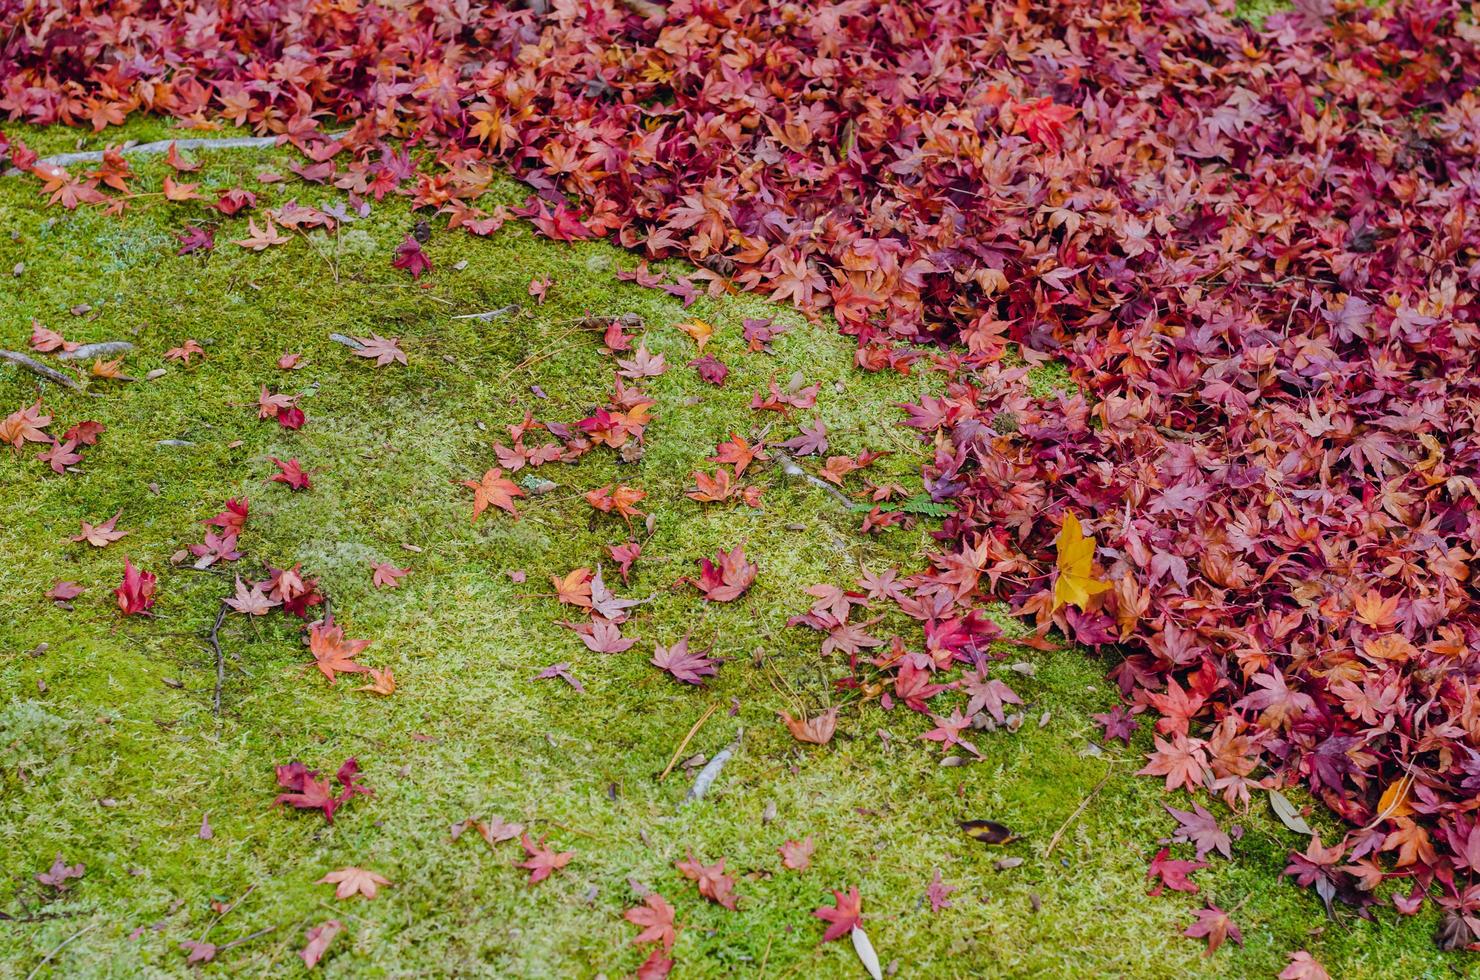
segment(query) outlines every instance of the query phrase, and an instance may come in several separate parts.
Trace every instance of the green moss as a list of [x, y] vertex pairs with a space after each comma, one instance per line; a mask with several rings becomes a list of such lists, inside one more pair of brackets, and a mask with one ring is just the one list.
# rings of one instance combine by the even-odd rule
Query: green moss
[[[26, 455], [0, 454], [0, 752], [0, 872], [35, 907], [31, 876], [60, 852], [88, 873], [40, 922], [3, 924], [0, 955], [6, 974], [28, 971], [63, 940], [91, 925], [53, 961], [56, 975], [186, 973], [179, 940], [269, 934], [221, 954], [221, 966], [246, 976], [293, 970], [305, 927], [332, 916], [347, 924], [326, 974], [489, 973], [532, 977], [630, 973], [642, 958], [620, 913], [634, 903], [629, 878], [661, 890], [685, 924], [675, 951], [684, 975], [858, 976], [846, 942], [820, 947], [811, 910], [849, 883], [862, 888], [873, 943], [905, 976], [1272, 975], [1293, 948], [1310, 948], [1339, 977], [1439, 975], [1464, 962], [1432, 950], [1430, 919], [1326, 922], [1316, 898], [1279, 880], [1286, 851], [1300, 842], [1261, 812], [1245, 815], [1236, 857], [1198, 874], [1202, 895], [1145, 895], [1145, 863], [1171, 829], [1157, 782], [1132, 776], [1143, 751], [1101, 752], [1090, 716], [1115, 702], [1102, 663], [1079, 652], [1005, 653], [1034, 673], [1003, 672], [1028, 702], [1020, 732], [978, 733], [981, 763], [941, 768], [915, 713], [849, 703], [833, 746], [801, 747], [774, 721], [778, 708], [821, 709], [844, 665], [818, 658], [816, 634], [785, 627], [814, 582], [848, 583], [861, 567], [921, 567], [932, 522], [867, 538], [828, 495], [764, 470], [765, 507], [701, 507], [683, 497], [691, 473], [730, 431], [784, 437], [796, 423], [747, 407], [771, 376], [823, 382], [818, 407], [839, 452], [889, 448], [872, 477], [918, 489], [922, 450], [893, 406], [929, 390], [933, 378], [855, 373], [850, 346], [830, 327], [747, 296], [703, 298], [687, 311], [674, 298], [613, 279], [634, 258], [603, 244], [558, 245], [513, 224], [486, 241], [437, 230], [428, 250], [437, 268], [424, 287], [389, 267], [390, 252], [415, 219], [390, 200], [347, 232], [253, 254], [233, 246], [246, 221], [223, 221], [213, 255], [175, 258], [170, 235], [200, 211], [140, 205], [119, 218], [41, 208], [31, 183], [0, 181], [0, 269], [25, 261], [25, 273], [0, 285], [0, 346], [23, 347], [33, 317], [77, 340], [132, 339], [131, 374], [167, 367], [158, 381], [108, 385], [92, 400], [38, 387], [34, 377], [0, 368], [0, 411], [44, 395], [61, 428], [91, 416], [109, 427], [76, 476], [55, 477]], [[364, 660], [394, 669], [402, 689], [384, 701], [308, 672], [299, 634], [280, 618], [226, 621], [222, 714], [214, 714], [215, 656], [203, 641], [231, 575], [172, 571], [168, 560], [230, 496], [249, 495], [248, 563], [299, 563], [322, 579], [350, 636], [373, 638]], [[648, 386], [658, 403], [641, 460], [625, 465], [605, 451], [539, 471], [558, 488], [524, 503], [521, 521], [490, 513], [474, 525], [463, 480], [494, 464], [490, 443], [526, 412], [570, 422], [606, 397], [613, 366], [581, 318], [630, 311], [644, 316], [643, 342], [672, 366]], [[621, 656], [587, 653], [546, 591], [548, 576], [594, 564], [629, 532], [618, 518], [594, 515], [581, 495], [616, 480], [644, 488], [655, 525], [624, 594], [646, 598], [628, 632], [642, 642]], [[272, 808], [274, 764], [297, 758], [325, 770], [355, 755], [376, 795], [352, 802], [329, 827], [319, 817]], [[492, 812], [578, 852], [569, 869], [532, 889], [513, 865], [518, 847], [449, 839], [449, 823]], [[700, 557], [742, 543], [761, 576], [740, 603], [706, 604], [678, 581]], [[694, 720], [719, 704], [686, 753], [712, 754], [745, 729], [743, 745], [703, 803], [681, 807], [690, 773], [655, 779]], [[647, 664], [652, 645], [689, 633], [727, 660], [710, 688], [681, 687]], [[1247, 940], [1207, 961], [1181, 932], [1204, 897], [1234, 911]], [[737, 913], [704, 903], [671, 866], [689, 851], [739, 872]], [[111, 605], [124, 554], [161, 575], [156, 619], [123, 619]], [[673, 324], [698, 315], [720, 328], [709, 349], [733, 368], [724, 389], [700, 384], [687, 366], [695, 347]], [[375, 902], [336, 903], [317, 878], [349, 863], [377, 869], [396, 883]], [[332, 333], [399, 335], [411, 364], [378, 370], [327, 338]], [[255, 417], [260, 386], [303, 392], [309, 425], [295, 434]], [[287, 157], [205, 154], [207, 184], [224, 188]], [[763, 314], [792, 325], [771, 357], [745, 352], [739, 322]], [[78, 525], [119, 511], [130, 536], [102, 551], [68, 541]], [[1003, 820], [1022, 838], [995, 849], [964, 838], [955, 823], [968, 817]], [[308, 493], [266, 483], [273, 455], [318, 468]], [[811, 871], [780, 873], [775, 847], [810, 833], [819, 844]], [[932, 916], [921, 897], [936, 867], [957, 888], [953, 908]], [[76, 579], [89, 589], [69, 613], [42, 598], [54, 578]], [[371, 558], [413, 568], [400, 590], [370, 589]], [[191, 336], [208, 347], [205, 361], [184, 369], [161, 354]], [[263, 204], [325, 193], [295, 185], [262, 185]], [[568, 660], [587, 693], [533, 675]], [[534, 306], [526, 288], [535, 275], [554, 279], [547, 303]], [[487, 322], [452, 317], [514, 304], [523, 311]], [[305, 369], [287, 375], [272, 363], [284, 350], [303, 353]], [[1045, 398], [1067, 381], [1046, 367], [1034, 376]], [[210, 905], [248, 895], [222, 922]], [[73, 134], [46, 133], [36, 142], [64, 149]]]

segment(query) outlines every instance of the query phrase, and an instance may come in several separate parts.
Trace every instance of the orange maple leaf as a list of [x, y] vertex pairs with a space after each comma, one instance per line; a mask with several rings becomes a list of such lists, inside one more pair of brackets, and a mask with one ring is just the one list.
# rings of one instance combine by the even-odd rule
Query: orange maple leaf
[[370, 644], [370, 640], [346, 640], [342, 628], [327, 618], [321, 622], [310, 625], [307, 641], [315, 661], [315, 665], [331, 683], [335, 683], [337, 673], [366, 673], [369, 668], [354, 661], [355, 657]]
[[473, 522], [491, 505], [509, 512], [517, 519], [519, 514], [514, 504], [514, 498], [526, 496], [526, 492], [513, 482], [504, 477], [502, 469], [495, 467], [486, 471], [480, 481], [470, 480], [464, 481], [463, 485], [475, 490]]

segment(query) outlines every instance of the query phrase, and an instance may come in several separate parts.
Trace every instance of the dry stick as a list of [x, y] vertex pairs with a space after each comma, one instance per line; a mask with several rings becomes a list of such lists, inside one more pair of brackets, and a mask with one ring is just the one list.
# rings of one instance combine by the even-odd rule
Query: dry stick
[[102, 922], [96, 922], [79, 930], [64, 940], [43, 958], [27, 976], [26, 980], [33, 980], [43, 967], [59, 954], [69, 944], [81, 936], [100, 926]]
[[22, 353], [0, 349], [0, 360], [8, 361], [42, 378], [67, 388], [77, 393], [92, 395], [84, 386], [70, 376], [45, 365]]
[[[254, 137], [194, 138], [163, 140], [131, 145], [126, 144], [117, 150], [124, 155], [141, 155], [167, 152], [172, 143], [180, 150], [208, 150], [250, 148], [265, 148], [278, 145], [279, 137], [275, 136]], [[74, 163], [101, 162], [106, 151], [77, 151], [38, 159], [33, 166], [50, 166], [59, 167]], [[19, 168], [12, 167], [4, 172], [8, 177], [23, 173]], [[332, 140], [344, 135], [347, 131], [325, 134], [325, 138]]]
[[1053, 835], [1044, 854], [1045, 859], [1051, 855], [1068, 828], [1087, 807], [1109, 781], [1114, 772], [1112, 768], [1080, 803]]
[[270, 926], [248, 935], [218, 946], [216, 951], [219, 953], [254, 940], [275, 931], [279, 927], [275, 926]]
[[223, 599], [208, 637], [210, 645], [214, 651], [216, 659], [216, 678], [213, 702], [215, 715], [219, 723], [221, 711], [221, 700], [224, 681], [224, 658], [218, 635], [228, 609]]
[[719, 702], [715, 702], [707, 709], [693, 725], [674, 751], [668, 764], [660, 775], [657, 780], [660, 784], [672, 770], [676, 764], [681, 754], [701, 727], [714, 713], [719, 707]]

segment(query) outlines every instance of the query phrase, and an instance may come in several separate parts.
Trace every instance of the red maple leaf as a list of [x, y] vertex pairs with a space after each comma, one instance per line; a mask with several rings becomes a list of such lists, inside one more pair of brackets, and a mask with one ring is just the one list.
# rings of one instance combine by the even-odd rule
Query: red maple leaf
[[861, 919], [861, 896], [856, 886], [851, 886], [846, 894], [841, 891], [833, 890], [835, 907], [822, 906], [813, 911], [813, 915], [829, 923], [821, 941], [826, 942], [837, 940], [859, 926]]
[[521, 843], [528, 857], [516, 866], [531, 871], [527, 883], [532, 885], [549, 878], [554, 871], [566, 866], [576, 854], [572, 851], [558, 853], [544, 845], [546, 838], [542, 838], [537, 845], [526, 833], [521, 836]]
[[722, 550], [717, 553], [714, 562], [707, 558], [699, 560], [701, 574], [697, 584], [706, 599], [717, 602], [729, 602], [737, 599], [746, 592], [754, 581], [759, 567], [746, 561], [742, 545], [727, 552]]
[[421, 245], [415, 238], [408, 234], [396, 249], [394, 257], [391, 264], [394, 268], [403, 269], [409, 272], [414, 280], [419, 280], [422, 274], [432, 270], [432, 263], [423, 251]]
[[152, 573], [136, 569], [126, 556], [123, 582], [114, 590], [120, 608], [124, 615], [140, 614], [148, 611], [154, 604], [154, 597], [156, 578]]
[[698, 861], [690, 851], [687, 859], [675, 863], [675, 867], [687, 878], [696, 882], [701, 896], [729, 910], [737, 910], [737, 901], [733, 891], [736, 881], [733, 877], [724, 873], [726, 860], [722, 859], [712, 865], [705, 865]]
[[1170, 848], [1162, 847], [1148, 866], [1147, 879], [1157, 883], [1148, 894], [1152, 896], [1158, 896], [1167, 888], [1177, 891], [1195, 893], [1199, 890], [1197, 885], [1190, 881], [1188, 876], [1195, 871], [1208, 866], [1207, 862], [1170, 859]]
[[695, 685], [702, 685], [704, 677], [717, 675], [718, 663], [708, 656], [708, 651], [690, 651], [687, 635], [670, 646], [657, 645], [651, 663], [680, 681]]

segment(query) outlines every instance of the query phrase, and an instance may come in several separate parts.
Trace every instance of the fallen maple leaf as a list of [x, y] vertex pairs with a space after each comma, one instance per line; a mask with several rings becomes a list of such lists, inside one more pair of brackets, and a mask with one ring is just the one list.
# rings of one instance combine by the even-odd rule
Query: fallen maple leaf
[[306, 944], [299, 954], [307, 969], [313, 969], [321, 960], [334, 940], [343, 930], [343, 924], [336, 919], [330, 919], [307, 930], [305, 934]]
[[835, 732], [838, 708], [832, 707], [815, 717], [809, 719], [805, 717], [794, 719], [785, 711], [778, 711], [779, 715], [794, 738], [800, 742], [819, 745], [825, 745], [830, 742]]
[[330, 617], [310, 625], [305, 641], [314, 657], [316, 667], [327, 677], [331, 684], [335, 683], [337, 673], [362, 673], [368, 670], [367, 666], [354, 662], [354, 658], [370, 644], [371, 640], [346, 640], [342, 629]]
[[1307, 952], [1303, 950], [1287, 953], [1290, 962], [1278, 976], [1278, 980], [1331, 980], [1330, 976], [1323, 966]]
[[372, 585], [377, 588], [396, 588], [401, 584], [399, 580], [409, 574], [410, 568], [399, 568], [388, 562], [372, 562]]
[[353, 688], [354, 691], [364, 691], [384, 696], [392, 696], [397, 689], [397, 683], [392, 670], [388, 668], [384, 669], [368, 668], [367, 673], [373, 682]]
[[1177, 891], [1195, 893], [1199, 890], [1197, 885], [1189, 880], [1189, 875], [1198, 870], [1208, 866], [1207, 862], [1170, 859], [1170, 848], [1162, 847], [1151, 861], [1147, 873], [1147, 879], [1156, 882], [1154, 888], [1147, 893], [1152, 896], [1158, 896], [1167, 888]]
[[124, 615], [131, 615], [145, 612], [153, 607], [156, 578], [152, 573], [136, 569], [126, 556], [124, 576], [121, 585], [114, 590], [120, 608]]
[[248, 236], [244, 239], [236, 241], [239, 246], [259, 252], [269, 247], [286, 243], [291, 240], [291, 236], [281, 234], [274, 225], [271, 215], [266, 218], [266, 229], [259, 229], [255, 224], [255, 220], [249, 217]]
[[471, 819], [452, 824], [450, 829], [452, 838], [455, 842], [468, 827], [473, 827], [491, 848], [498, 843], [520, 837], [524, 830], [524, 825], [518, 823], [506, 822], [497, 816], [492, 816], [486, 821]]
[[675, 942], [677, 929], [673, 908], [656, 892], [645, 895], [644, 905], [627, 910], [624, 914], [624, 918], [631, 923], [642, 928], [642, 932], [632, 940], [634, 945], [649, 943], [661, 943], [663, 950], [670, 950]]
[[270, 461], [278, 467], [280, 472], [274, 474], [268, 478], [268, 482], [283, 482], [292, 490], [304, 490], [313, 488], [309, 472], [304, 470], [298, 460], [294, 458], [284, 461], [275, 457], [269, 457]]
[[619, 484], [602, 486], [585, 494], [585, 498], [592, 507], [601, 512], [608, 513], [616, 512], [630, 523], [631, 517], [642, 516], [643, 512], [634, 506], [646, 497], [646, 493], [634, 487]]
[[204, 359], [204, 350], [198, 342], [193, 339], [187, 339], [183, 345], [168, 350], [163, 357], [168, 360], [178, 360], [188, 366], [195, 355], [200, 355]]
[[829, 943], [849, 933], [861, 923], [861, 896], [856, 886], [851, 886], [846, 894], [837, 890], [833, 890], [835, 907], [822, 906], [813, 911], [813, 915], [829, 923], [821, 941]]
[[73, 441], [82, 446], [88, 446], [95, 445], [106, 428], [103, 424], [92, 420], [87, 420], [73, 425], [62, 437], [63, 441]]
[[712, 865], [705, 865], [695, 859], [691, 851], [685, 861], [676, 862], [675, 867], [687, 878], [696, 882], [701, 896], [732, 911], [737, 909], [737, 901], [733, 891], [736, 879], [724, 873], [725, 858]]
[[722, 388], [730, 370], [725, 364], [708, 353], [689, 362], [688, 366], [693, 367], [702, 381]]
[[35, 351], [43, 353], [50, 353], [59, 350], [69, 352], [77, 349], [80, 345], [74, 342], [69, 342], [59, 333], [43, 326], [39, 321], [33, 320], [30, 346]]
[[52, 421], [52, 416], [42, 414], [42, 404], [39, 398], [35, 404], [11, 413], [0, 424], [0, 443], [8, 444], [15, 450], [21, 449], [25, 442], [51, 442], [52, 438], [43, 431]]
[[249, 589], [238, 574], [234, 582], [235, 596], [224, 598], [223, 602], [230, 608], [243, 615], [254, 616], [264, 615], [281, 604], [279, 600], [272, 599], [264, 593], [262, 585], [254, 583]]
[[432, 263], [421, 248], [421, 244], [413, 237], [409, 233], [396, 248], [395, 255], [391, 264], [395, 268], [404, 269], [412, 276], [413, 280], [419, 280], [422, 274], [432, 270]]
[[810, 867], [812, 854], [816, 848], [812, 837], [808, 836], [801, 841], [787, 840], [778, 849], [784, 867], [790, 870], [801, 871]]
[[708, 656], [709, 651], [690, 651], [688, 644], [688, 637], [684, 637], [668, 647], [656, 645], [654, 655], [650, 662], [680, 681], [695, 685], [702, 685], [704, 677], [717, 675], [718, 663]]
[[80, 521], [81, 534], [70, 538], [75, 542], [86, 542], [94, 547], [101, 548], [128, 535], [130, 531], [120, 531], [115, 529], [116, 523], [121, 516], [121, 509], [108, 520], [97, 525], [93, 525], [84, 520]]
[[38, 873], [33, 876], [37, 882], [59, 892], [68, 889], [68, 880], [82, 877], [85, 871], [85, 865], [81, 863], [68, 865], [61, 854], [57, 854], [51, 867], [45, 872]]
[[522, 834], [521, 843], [528, 857], [516, 866], [531, 871], [527, 884], [533, 885], [548, 878], [554, 871], [566, 866], [574, 856], [574, 851], [558, 852], [544, 846], [546, 838], [542, 838], [537, 844], [526, 834]]
[[1183, 936], [1190, 938], [1205, 938], [1208, 944], [1202, 956], [1209, 957], [1219, 948], [1226, 939], [1231, 939], [1239, 945], [1243, 945], [1241, 930], [1229, 917], [1227, 913], [1210, 902], [1207, 907], [1196, 911], [1197, 921], [1183, 932]]
[[82, 595], [85, 590], [78, 583], [67, 580], [56, 580], [50, 590], [45, 594], [47, 599], [59, 604], [66, 603]]
[[1085, 610], [1091, 597], [1109, 589], [1110, 584], [1097, 578], [1094, 573], [1093, 562], [1095, 543], [1093, 536], [1084, 535], [1077, 517], [1070, 511], [1065, 513], [1059, 533], [1055, 540], [1057, 555], [1056, 563], [1058, 574], [1054, 587], [1053, 608], [1057, 609], [1065, 605], [1073, 605]]
[[330, 872], [316, 882], [320, 884], [328, 883], [337, 885], [335, 894], [337, 899], [348, 899], [360, 893], [367, 899], [376, 899], [380, 887], [390, 885], [391, 881], [376, 872], [352, 866]]
[[342, 764], [335, 777], [343, 788], [339, 796], [333, 796], [329, 777], [319, 778], [319, 772], [308, 769], [298, 760], [275, 767], [278, 785], [288, 791], [277, 795], [272, 806], [286, 805], [301, 809], [316, 809], [322, 811], [327, 823], [332, 823], [335, 811], [358, 795], [372, 795], [374, 791], [358, 782], [358, 763], [352, 756]]
[[75, 441], [68, 440], [61, 442], [53, 442], [48, 449], [37, 455], [37, 459], [47, 463], [54, 472], [60, 475], [70, 471], [75, 472], [72, 468], [82, 461], [82, 455], [76, 451], [77, 445]]
[[636, 980], [666, 980], [675, 964], [675, 960], [665, 957], [663, 949], [654, 949], [643, 963], [639, 965], [636, 975]]
[[741, 545], [728, 552], [722, 550], [717, 553], [714, 562], [708, 559], [699, 559], [701, 574], [697, 585], [707, 600], [718, 602], [733, 601], [745, 593], [754, 582], [759, 566], [747, 562]]
[[353, 351], [357, 356], [374, 359], [377, 367], [383, 367], [396, 362], [406, 366], [408, 362], [406, 355], [399, 347], [399, 338], [384, 338], [377, 334], [372, 334], [366, 338], [354, 338], [361, 346]]
[[708, 341], [715, 332], [715, 327], [702, 319], [695, 319], [676, 324], [677, 329], [685, 333], [695, 341], [698, 351], [702, 352]]
[[514, 503], [515, 498], [526, 496], [526, 492], [512, 481], [504, 478], [502, 469], [495, 467], [486, 471], [480, 481], [468, 480], [463, 482], [463, 486], [475, 490], [473, 522], [490, 506], [495, 506], [508, 512], [518, 519], [519, 515]]

